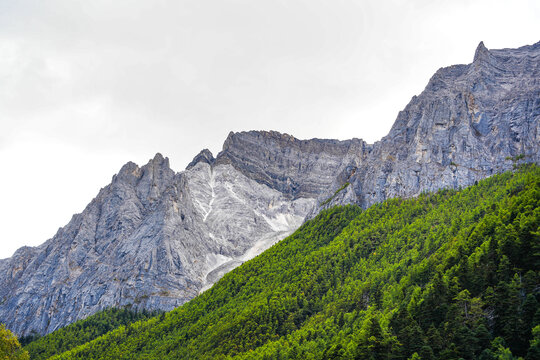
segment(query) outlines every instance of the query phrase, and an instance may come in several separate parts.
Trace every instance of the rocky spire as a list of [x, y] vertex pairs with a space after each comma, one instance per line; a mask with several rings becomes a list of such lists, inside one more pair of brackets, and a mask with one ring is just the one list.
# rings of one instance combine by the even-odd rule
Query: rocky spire
[[204, 149], [196, 155], [186, 168], [186, 170], [188, 170], [192, 168], [197, 164], [201, 162], [208, 163], [206, 164], [213, 165], [215, 160], [215, 159], [213, 155], [210, 150], [206, 149]]
[[488, 49], [485, 46], [483, 42], [481, 40], [476, 49], [473, 62], [481, 61], [483, 59], [487, 58], [489, 55], [490, 54]]
[[493, 54], [493, 53], [488, 50], [482, 40], [477, 47], [475, 53], [473, 64], [476, 69], [481, 68], [487, 66], [497, 66], [497, 58]]

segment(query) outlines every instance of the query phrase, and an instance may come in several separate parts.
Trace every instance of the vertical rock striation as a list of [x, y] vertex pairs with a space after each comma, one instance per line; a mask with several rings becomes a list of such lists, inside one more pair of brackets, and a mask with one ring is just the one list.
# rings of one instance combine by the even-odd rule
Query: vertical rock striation
[[357, 139], [343, 141], [322, 139], [300, 140], [286, 134], [282, 134], [274, 131], [252, 131], [239, 133], [230, 133], [223, 146], [223, 151], [218, 154], [215, 164], [229, 164], [249, 178], [277, 190], [291, 198], [304, 198], [316, 197], [332, 183], [335, 177], [335, 172], [343, 168], [345, 163], [352, 157], [365, 151], [369, 146], [364, 141]]

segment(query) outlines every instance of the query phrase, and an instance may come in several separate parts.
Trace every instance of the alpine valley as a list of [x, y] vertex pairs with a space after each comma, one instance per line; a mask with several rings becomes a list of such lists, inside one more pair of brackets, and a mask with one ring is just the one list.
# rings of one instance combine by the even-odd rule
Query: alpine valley
[[[399, 115], [388, 135], [371, 145], [358, 138], [344, 141], [319, 139], [303, 140], [273, 131], [231, 132], [217, 156], [205, 149], [182, 172], [174, 172], [160, 153], [143, 166], [128, 162], [81, 212], [41, 246], [19, 248], [11, 258], [0, 260], [0, 322], [19, 336], [49, 334], [26, 345], [33, 358], [97, 359], [172, 358], [395, 358], [494, 359], [505, 354], [534, 358], [540, 353], [540, 208], [540, 174], [536, 164], [540, 162], [540, 42], [522, 48], [489, 50], [480, 42], [471, 64], [438, 69], [421, 95], [415, 96]], [[97, 315], [113, 324], [89, 336], [66, 336], [59, 346], [54, 336], [97, 327]], [[127, 308], [138, 313], [130, 315], [110, 308]], [[158, 314], [145, 311], [172, 311]]]

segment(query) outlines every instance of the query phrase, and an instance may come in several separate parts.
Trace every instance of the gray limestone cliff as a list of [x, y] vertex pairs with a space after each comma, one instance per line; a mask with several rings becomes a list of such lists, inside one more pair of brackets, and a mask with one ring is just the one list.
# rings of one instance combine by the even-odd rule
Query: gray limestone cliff
[[21, 336], [34, 330], [45, 334], [107, 307], [130, 305], [135, 308], [169, 310], [187, 301], [206, 289], [226, 272], [260, 253], [295, 230], [304, 220], [324, 208], [339, 204], [355, 203], [365, 207], [391, 197], [408, 197], [445, 187], [455, 188], [469, 185], [482, 178], [512, 168], [516, 156], [523, 155], [523, 161], [540, 162], [540, 43], [515, 49], [489, 50], [480, 42], [472, 64], [452, 66], [438, 70], [421, 94], [414, 97], [399, 115], [388, 135], [371, 146], [358, 138], [345, 141], [316, 139], [302, 140], [272, 131], [254, 131], [229, 134], [220, 153], [215, 157], [206, 149], [200, 152], [182, 173], [170, 169], [168, 159], [158, 154], [142, 167], [129, 162], [81, 213], [77, 215], [53, 237], [38, 247], [22, 247], [10, 258], [0, 260], [0, 321]]
[[329, 191], [319, 196], [318, 205], [312, 212], [310, 216], [325, 208], [339, 204], [356, 203], [365, 207], [392, 197], [409, 197], [442, 188], [455, 188], [467, 186], [490, 175], [511, 169], [517, 156], [524, 155], [523, 161], [539, 163], [540, 159], [540, 43], [515, 49], [488, 50], [481, 41], [476, 50], [473, 63], [466, 65], [456, 65], [438, 70], [420, 95], [414, 97], [397, 118], [388, 135], [372, 146], [368, 156], [359, 156], [351, 162], [345, 175], [335, 181]]
[[344, 167], [351, 159], [368, 151], [369, 147], [364, 141], [357, 139], [343, 141], [322, 139], [300, 140], [290, 135], [280, 133], [273, 131], [251, 131], [239, 133], [230, 133], [224, 144], [223, 149], [217, 156], [216, 164], [229, 164], [249, 178], [266, 185], [285, 194], [291, 198], [316, 197], [332, 183], [335, 177], [335, 171]]

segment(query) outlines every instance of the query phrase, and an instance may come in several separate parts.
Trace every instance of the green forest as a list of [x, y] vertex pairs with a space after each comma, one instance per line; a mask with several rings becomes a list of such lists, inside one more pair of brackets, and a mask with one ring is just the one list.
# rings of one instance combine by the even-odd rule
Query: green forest
[[534, 165], [523, 165], [515, 171], [493, 176], [463, 190], [447, 190], [423, 194], [413, 199], [392, 199], [363, 210], [355, 206], [336, 207], [325, 211], [303, 225], [293, 234], [257, 257], [227, 274], [210, 289], [191, 301], [171, 312], [129, 323], [114, 323], [115, 330], [98, 330], [99, 320], [84, 327], [85, 319], [24, 346], [33, 360], [52, 355], [52, 359], [402, 359], [540, 359], [540, 168]]
[[161, 311], [140, 311], [142, 312], [133, 311], [127, 308], [121, 309], [115, 308], [111, 308], [95, 314], [83, 320], [78, 321], [43, 337], [41, 337], [35, 333], [20, 339], [20, 342], [30, 354], [32, 360], [37, 360], [46, 359], [56, 354], [61, 353], [90, 341], [120, 326], [124, 326], [139, 320], [147, 319], [161, 314]]

